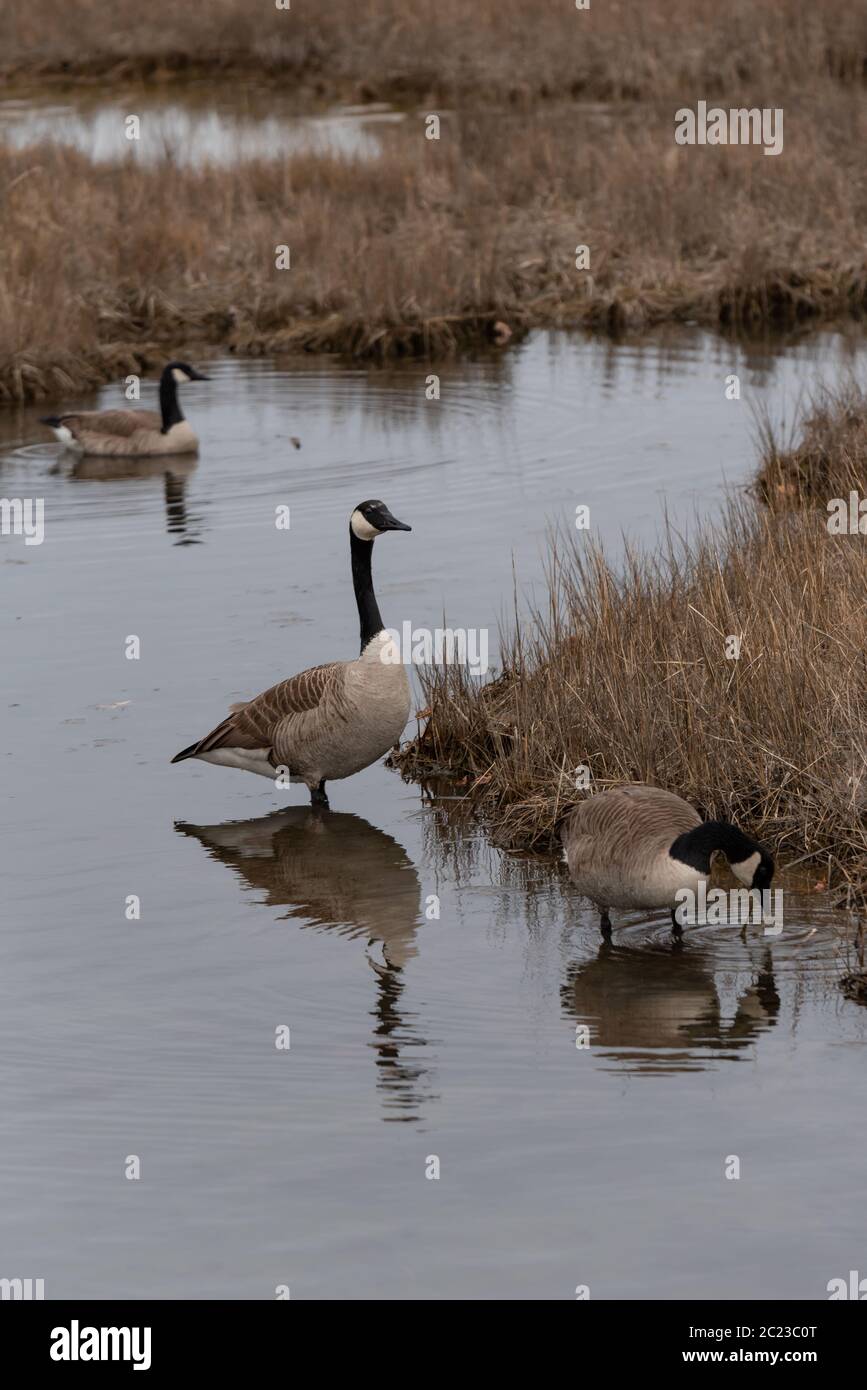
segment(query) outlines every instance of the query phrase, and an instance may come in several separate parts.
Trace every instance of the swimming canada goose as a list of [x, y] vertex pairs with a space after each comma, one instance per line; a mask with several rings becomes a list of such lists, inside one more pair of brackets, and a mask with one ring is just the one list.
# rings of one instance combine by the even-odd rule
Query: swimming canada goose
[[676, 794], [652, 786], [632, 783], [593, 795], [579, 804], [566, 816], [560, 831], [571, 878], [582, 893], [601, 910], [601, 931], [607, 936], [611, 930], [609, 908], [670, 908], [675, 935], [682, 933], [675, 915], [676, 893], [685, 888], [697, 893], [699, 882], [708, 878], [713, 853], [722, 852], [736, 878], [748, 887], [762, 890], [770, 887], [775, 863], [763, 847], [727, 821], [702, 822], [694, 808]]
[[177, 386], [181, 382], [209, 380], [187, 363], [172, 361], [163, 369], [159, 387], [160, 412], [124, 409], [80, 412], [42, 418], [41, 422], [51, 428], [60, 442], [70, 449], [83, 455], [132, 457], [190, 453], [198, 450], [198, 440], [183, 415], [178, 399]]
[[231, 706], [229, 716], [210, 733], [175, 756], [172, 763], [192, 758], [256, 773], [274, 780], [279, 767], [288, 770], [290, 780], [304, 782], [311, 793], [311, 803], [328, 806], [325, 782], [347, 777], [375, 762], [397, 742], [405, 726], [410, 710], [410, 688], [405, 667], [384, 628], [373, 588], [371, 572], [372, 547], [376, 537], [387, 531], [411, 531], [411, 527], [397, 520], [382, 501], [368, 499], [353, 510], [349, 523], [352, 575], [360, 623], [361, 653], [355, 660], [332, 662], [308, 669], [275, 685], [250, 701]]

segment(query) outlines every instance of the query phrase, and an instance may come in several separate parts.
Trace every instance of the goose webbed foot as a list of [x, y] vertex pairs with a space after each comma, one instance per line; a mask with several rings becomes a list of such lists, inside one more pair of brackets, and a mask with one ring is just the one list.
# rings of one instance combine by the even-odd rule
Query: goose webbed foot
[[317, 787], [310, 789], [311, 805], [328, 808], [329, 804], [328, 798], [325, 790], [325, 782], [323, 778]]
[[610, 940], [612, 932], [612, 925], [609, 914], [608, 909], [604, 908], [601, 912], [600, 921], [600, 929], [605, 940]]

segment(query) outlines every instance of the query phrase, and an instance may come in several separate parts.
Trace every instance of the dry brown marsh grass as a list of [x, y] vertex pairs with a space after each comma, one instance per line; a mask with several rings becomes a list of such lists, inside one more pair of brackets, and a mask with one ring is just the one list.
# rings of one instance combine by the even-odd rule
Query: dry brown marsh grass
[[857, 84], [864, 80], [867, 49], [867, 9], [861, 0], [825, 0], [814, 6], [795, 0], [733, 0], [723, 7], [714, 0], [614, 0], [578, 12], [570, 0], [542, 6], [535, 0], [333, 0], [278, 10], [274, 0], [208, 0], [207, 6], [131, 0], [5, 0], [0, 13], [0, 71], [9, 76], [95, 80], [110, 77], [171, 78], [180, 75], [244, 73], [345, 100], [419, 100], [431, 96], [455, 102], [526, 102], [552, 98], [618, 101], [682, 94], [689, 99], [765, 92], [765, 105], [784, 88], [801, 93], [818, 82]]
[[[863, 162], [867, 116], [858, 95], [838, 92], [832, 101], [789, 117], [784, 156], [769, 159], [757, 148], [684, 149], [674, 145], [671, 114], [622, 107], [615, 119], [549, 104], [532, 117], [484, 113], [445, 120], [442, 140], [425, 141], [422, 120], [411, 118], [389, 133], [380, 158], [369, 161], [307, 155], [226, 167], [94, 163], [74, 152], [46, 145], [20, 152], [0, 151], [0, 399], [29, 399], [87, 387], [186, 345], [214, 345], [231, 352], [328, 351], [383, 358], [403, 354], [441, 354], [490, 340], [496, 321], [522, 327], [580, 325], [618, 331], [681, 318], [742, 329], [862, 313], [867, 300], [867, 173]], [[590, 274], [575, 269], [575, 247], [581, 241], [591, 248]], [[291, 270], [275, 269], [276, 245], [291, 246]]]
[[[694, 802], [707, 815], [741, 822], [790, 859], [813, 856], [823, 875], [830, 863], [835, 890], [867, 892], [867, 542], [862, 535], [829, 536], [824, 515], [812, 510], [771, 513], [742, 496], [731, 503], [720, 525], [689, 542], [670, 535], [654, 554], [630, 553], [616, 569], [590, 541], [559, 536], [550, 556], [549, 607], [521, 622], [503, 648], [501, 674], [481, 685], [456, 667], [434, 669], [425, 694], [432, 711], [421, 734], [396, 759], [404, 774], [419, 780], [448, 771], [457, 778], [500, 844], [516, 849], [547, 847], [559, 816], [583, 794], [576, 789], [575, 768], [589, 767], [595, 788], [635, 779], [671, 788]], [[732, 635], [741, 638], [740, 659], [728, 659], [725, 640]]]
[[867, 394], [853, 385], [834, 392], [823, 391], [809, 407], [798, 442], [786, 443], [765, 419], [761, 424], [762, 463], [756, 482], [756, 492], [767, 506], [786, 509], [795, 506], [816, 506], [827, 514], [829, 500], [847, 498], [853, 490], [862, 498], [867, 497]]

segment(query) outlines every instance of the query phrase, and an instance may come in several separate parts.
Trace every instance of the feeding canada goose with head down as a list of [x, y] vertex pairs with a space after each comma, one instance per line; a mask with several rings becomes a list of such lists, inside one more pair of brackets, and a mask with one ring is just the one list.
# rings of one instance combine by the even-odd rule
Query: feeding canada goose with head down
[[78, 412], [42, 418], [41, 422], [51, 428], [60, 442], [77, 453], [92, 456], [138, 457], [190, 453], [198, 450], [198, 439], [183, 415], [178, 398], [178, 384], [209, 379], [187, 363], [172, 361], [163, 369], [159, 386], [160, 412], [122, 409]]
[[647, 909], [670, 908], [675, 935], [682, 934], [675, 912], [678, 893], [685, 889], [697, 893], [699, 883], [707, 880], [714, 854], [723, 854], [736, 878], [748, 888], [768, 889], [774, 873], [774, 860], [760, 844], [726, 821], [702, 821], [695, 809], [678, 795], [653, 786], [632, 783], [593, 795], [568, 812], [561, 827], [561, 837], [571, 878], [581, 892], [599, 908], [603, 934], [611, 933], [610, 908]]
[[393, 516], [382, 501], [368, 499], [353, 510], [349, 522], [351, 567], [360, 627], [361, 656], [353, 660], [336, 661], [310, 668], [277, 684], [251, 700], [231, 707], [229, 716], [210, 733], [175, 756], [172, 763], [193, 758], [262, 775], [274, 781], [279, 768], [287, 769], [291, 780], [306, 783], [313, 804], [327, 805], [326, 782], [350, 776], [375, 762], [397, 743], [409, 717], [410, 688], [406, 670], [385, 630], [373, 589], [371, 563], [374, 540], [384, 532], [412, 530]]

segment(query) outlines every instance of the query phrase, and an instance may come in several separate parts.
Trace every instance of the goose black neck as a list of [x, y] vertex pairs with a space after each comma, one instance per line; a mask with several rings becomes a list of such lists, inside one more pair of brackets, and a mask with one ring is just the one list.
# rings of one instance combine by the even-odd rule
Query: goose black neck
[[163, 372], [160, 380], [159, 395], [162, 420], [162, 433], [167, 432], [171, 427], [184, 419], [178, 399], [177, 384], [172, 373], [172, 369], [167, 367]]
[[730, 864], [741, 863], [761, 848], [757, 844], [732, 824], [724, 821], [708, 821], [679, 836], [670, 847], [669, 854], [680, 862], [685, 863], [705, 874], [709, 872], [711, 856], [715, 850], [721, 851]]
[[374, 592], [371, 569], [373, 542], [360, 540], [350, 528], [350, 544], [353, 582], [360, 623], [360, 638], [362, 651], [371, 639], [383, 630], [383, 623]]

